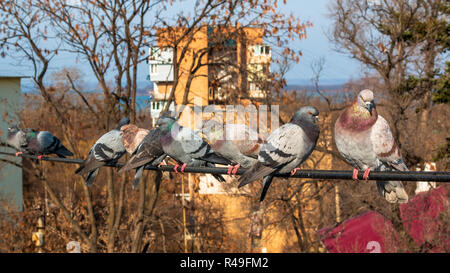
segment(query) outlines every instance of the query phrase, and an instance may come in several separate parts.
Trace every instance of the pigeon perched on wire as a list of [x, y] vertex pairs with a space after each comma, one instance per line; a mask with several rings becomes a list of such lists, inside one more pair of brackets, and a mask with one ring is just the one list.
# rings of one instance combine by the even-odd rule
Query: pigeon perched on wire
[[273, 173], [277, 172], [282, 173], [291, 173], [292, 176], [299, 170], [298, 166], [307, 159], [314, 149], [319, 136], [320, 131], [319, 126], [315, 123], [318, 119], [319, 112], [318, 109], [312, 106], [305, 106], [296, 111], [289, 123], [287, 123], [278, 128], [268, 136], [267, 143], [263, 144], [259, 153], [257, 162], [240, 177], [239, 181], [240, 183], [238, 187], [241, 187], [259, 179], [264, 177], [260, 200], [263, 201], [273, 178]]
[[125, 148], [128, 154], [133, 154], [134, 152], [145, 137], [150, 131], [150, 130], [142, 128], [140, 128], [133, 124], [128, 124], [123, 126], [122, 126], [120, 130], [122, 133], [122, 141]]
[[126, 152], [125, 148], [122, 141], [122, 134], [120, 130], [121, 127], [129, 123], [130, 119], [124, 116], [120, 121], [117, 127], [101, 136], [94, 144], [91, 149], [87, 157], [81, 165], [74, 173], [82, 175], [87, 173], [88, 174], [85, 180], [86, 185], [90, 186], [93, 182], [98, 173], [99, 168], [107, 164], [115, 164]]
[[[157, 165], [161, 163], [166, 156], [162, 148], [160, 140], [161, 133], [161, 129], [157, 127], [149, 131], [148, 130], [127, 125], [131, 127], [123, 126], [121, 130], [123, 131], [123, 139], [125, 147], [129, 147], [127, 152], [131, 153], [131, 157], [119, 171], [119, 173], [133, 169], [136, 169], [136, 172], [133, 184], [133, 189], [136, 189], [138, 185], [144, 169], [147, 164]], [[144, 130], [149, 132], [139, 141]], [[138, 142], [138, 146], [133, 150], [133, 148]]]
[[66, 148], [57, 137], [54, 136], [51, 132], [47, 131], [37, 131], [31, 128], [27, 128], [23, 130], [24, 135], [25, 133], [26, 145], [22, 147], [22, 152], [33, 155], [38, 155], [38, 159], [42, 159], [43, 156], [51, 154], [55, 154], [59, 157], [64, 158], [67, 156], [73, 156], [73, 153]]
[[228, 175], [232, 174], [236, 174], [240, 167], [249, 168], [256, 163], [259, 152], [263, 141], [256, 131], [253, 130], [244, 124], [223, 124], [214, 118], [213, 119], [202, 121], [202, 132], [205, 136], [209, 144], [216, 153], [237, 165], [230, 165], [228, 171]]
[[[409, 171], [401, 156], [400, 151], [392, 134], [387, 121], [381, 116], [377, 112], [374, 101], [374, 95], [371, 90], [365, 89], [360, 92], [352, 104], [344, 110], [336, 121], [334, 133], [336, 145], [340, 153], [347, 162], [354, 167], [353, 174], [353, 179], [357, 181], [358, 170], [364, 170], [363, 178], [367, 181], [371, 170], [380, 171], [390, 171], [394, 170], [403, 171]], [[385, 198], [388, 202], [395, 203], [404, 203], [408, 201], [408, 196], [401, 182], [399, 181], [377, 181], [376, 184], [380, 195]]]
[[17, 150], [16, 155], [17, 156], [23, 153], [24, 152], [27, 145], [26, 135], [24, 131], [23, 131], [17, 126], [13, 126], [8, 128], [7, 139], [7, 144], [13, 147]]
[[[175, 118], [171, 116], [167, 111], [161, 115], [156, 124], [162, 129], [162, 135], [160, 138], [164, 152], [178, 162], [174, 168], [175, 172], [178, 172], [178, 168], [182, 163], [181, 172], [184, 172], [185, 167], [188, 166], [196, 167], [201, 166], [213, 167], [217, 164], [229, 165], [231, 161], [215, 153], [208, 143], [204, 141], [202, 137], [194, 132], [191, 128], [184, 127], [177, 123]], [[213, 175], [219, 182], [224, 182], [225, 180], [221, 175], [213, 174]]]

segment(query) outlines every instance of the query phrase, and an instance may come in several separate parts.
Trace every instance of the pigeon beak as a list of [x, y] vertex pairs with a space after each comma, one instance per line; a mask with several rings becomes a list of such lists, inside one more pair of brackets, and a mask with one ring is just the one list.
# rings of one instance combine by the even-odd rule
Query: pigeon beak
[[319, 116], [314, 116], [315, 122], [320, 122], [320, 120]]
[[370, 114], [371, 116], [373, 111], [373, 110], [375, 107], [375, 105], [373, 101], [366, 103], [366, 107]]

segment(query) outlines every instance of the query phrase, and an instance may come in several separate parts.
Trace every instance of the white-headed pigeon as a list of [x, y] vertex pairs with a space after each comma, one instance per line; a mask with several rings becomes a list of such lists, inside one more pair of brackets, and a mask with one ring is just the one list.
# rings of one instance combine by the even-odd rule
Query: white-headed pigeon
[[[357, 181], [358, 170], [364, 171], [364, 179], [367, 180], [371, 170], [380, 171], [390, 171], [394, 170], [403, 171], [409, 171], [401, 156], [400, 151], [392, 134], [388, 123], [382, 116], [378, 115], [374, 102], [374, 95], [371, 90], [365, 89], [360, 92], [354, 102], [341, 113], [335, 124], [335, 139], [336, 145], [340, 153], [347, 162], [355, 168], [353, 171], [353, 179]], [[401, 182], [399, 181], [376, 181], [377, 187], [381, 196], [391, 203], [404, 203], [408, 201], [408, 196]]]

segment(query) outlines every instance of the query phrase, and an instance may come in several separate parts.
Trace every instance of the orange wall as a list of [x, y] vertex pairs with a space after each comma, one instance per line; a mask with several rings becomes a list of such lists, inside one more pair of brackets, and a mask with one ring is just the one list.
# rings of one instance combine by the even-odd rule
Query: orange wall
[[[193, 61], [198, 62], [197, 58], [193, 58], [195, 54], [199, 54], [199, 51], [207, 47], [207, 29], [205, 25], [196, 31], [191, 39], [187, 37], [178, 43], [177, 52], [177, 61], [181, 58], [182, 51], [186, 46], [188, 47], [182, 61], [179, 66], [178, 79], [178, 83], [175, 92], [175, 104], [182, 104], [185, 91], [192, 65], [193, 65]], [[196, 72], [189, 88], [188, 101], [187, 105], [193, 105], [195, 96], [199, 98], [197, 101], [201, 102], [201, 105], [208, 105], [208, 70], [207, 66], [201, 66]], [[186, 29], [182, 28], [174, 28], [174, 31], [170, 32], [165, 29], [157, 29], [157, 44], [161, 47], [169, 46], [174, 47], [176, 39], [179, 39], [180, 37]], [[201, 59], [202, 64], [207, 62], [207, 53]]]
[[[183, 48], [188, 46], [188, 49], [179, 67], [178, 82], [175, 92], [175, 104], [182, 104], [185, 91], [195, 54], [199, 54], [200, 51], [208, 47], [207, 26], [196, 29], [191, 42], [189, 38], [185, 38], [178, 44], [177, 55], [177, 59], [180, 59]], [[200, 102], [203, 106], [208, 104], [208, 68], [205, 64], [196, 72], [190, 86], [187, 105], [194, 105], [194, 97], [197, 97], [196, 102]], [[236, 38], [237, 46], [237, 60], [240, 65], [245, 68], [248, 60], [242, 60], [242, 56], [248, 59], [247, 52], [243, 53], [242, 50], [247, 51], [247, 45], [262, 44], [262, 29], [254, 28], [243, 28], [243, 39]], [[157, 44], [161, 47], [169, 46], [174, 47], [175, 41], [183, 35], [187, 28], [176, 28], [169, 32], [167, 29], [157, 29]], [[200, 61], [206, 64], [208, 56], [206, 53]], [[235, 28], [227, 28], [230, 33], [237, 30]], [[242, 80], [239, 76], [238, 83], [240, 84]], [[160, 93], [163, 93], [164, 88], [160, 88]], [[245, 44], [241, 43], [245, 41]]]

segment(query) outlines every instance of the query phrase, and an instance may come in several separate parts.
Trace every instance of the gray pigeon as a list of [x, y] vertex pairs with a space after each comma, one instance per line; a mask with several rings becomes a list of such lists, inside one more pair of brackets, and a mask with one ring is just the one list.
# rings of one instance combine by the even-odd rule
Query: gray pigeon
[[133, 189], [136, 189], [139, 183], [144, 167], [148, 164], [155, 165], [159, 165], [166, 156], [162, 148], [160, 139], [162, 132], [160, 126], [153, 129], [145, 136], [132, 154], [130, 159], [126, 163], [119, 171], [119, 173], [133, 169], [136, 169], [135, 180], [134, 178]]
[[[167, 111], [158, 119], [157, 124], [162, 129], [162, 134], [160, 138], [162, 147], [165, 153], [174, 159], [179, 163], [183, 163], [181, 170], [182, 173], [187, 165], [188, 166], [196, 167], [205, 165], [209, 167], [214, 167], [214, 164], [218, 164], [229, 165], [231, 162], [227, 159], [220, 156], [210, 147], [208, 143], [204, 141], [202, 137], [194, 132], [192, 129], [181, 126], [176, 121]], [[221, 182], [226, 181], [221, 175], [213, 174], [216, 179]], [[177, 164], [174, 169], [176, 171], [180, 164]]]
[[[403, 171], [409, 171], [403, 160], [397, 145], [394, 139], [387, 121], [381, 116], [377, 114], [374, 102], [374, 96], [371, 90], [365, 89], [360, 92], [354, 102], [340, 115], [335, 124], [335, 139], [336, 145], [340, 153], [348, 163], [354, 167], [353, 174], [353, 179], [357, 180], [358, 170], [364, 170], [364, 179], [368, 181], [368, 176], [371, 170], [382, 171], [390, 171], [394, 170]], [[376, 184], [380, 195], [385, 198], [388, 202], [395, 203], [404, 203], [408, 201], [408, 196], [401, 182], [399, 181], [377, 181]]]
[[291, 172], [292, 176], [298, 170], [298, 166], [307, 159], [314, 149], [320, 132], [319, 126], [314, 123], [318, 120], [319, 110], [312, 106], [306, 106], [300, 108], [294, 115], [289, 123], [287, 123], [273, 131], [268, 138], [266, 143], [262, 146], [256, 163], [239, 178], [240, 183], [238, 187], [241, 187], [247, 184], [264, 177], [263, 187], [259, 201], [263, 201], [273, 178], [273, 174], [277, 171], [280, 173], [287, 173]]
[[37, 155], [40, 160], [44, 155], [55, 154], [59, 157], [64, 158], [67, 156], [73, 156], [73, 153], [68, 150], [65, 146], [63, 146], [59, 139], [51, 133], [47, 131], [35, 131], [34, 129], [26, 128], [24, 131], [26, 139], [26, 145], [24, 149], [27, 154]]
[[130, 119], [126, 117], [123, 117], [116, 128], [106, 133], [98, 139], [92, 147], [88, 155], [88, 156], [78, 169], [74, 173], [82, 175], [82, 174], [89, 173], [85, 180], [86, 185], [90, 186], [93, 182], [98, 173], [99, 168], [107, 164], [115, 164], [126, 152], [125, 148], [122, 141], [122, 134], [120, 128], [124, 125], [129, 124]]
[[16, 156], [23, 153], [25, 150], [27, 144], [26, 135], [21, 129], [16, 126], [13, 126], [8, 128], [7, 139], [7, 143], [18, 151], [16, 154]]
[[[256, 163], [258, 154], [263, 141], [259, 135], [246, 125], [238, 126], [241, 124], [230, 124], [224, 125], [213, 118], [203, 122], [202, 131], [208, 141], [209, 144], [216, 153], [225, 158], [233, 162], [236, 166], [230, 166], [228, 172], [229, 176], [231, 173], [235, 174], [240, 167], [249, 168]], [[255, 139], [251, 139], [252, 135], [256, 136]], [[242, 128], [242, 130], [238, 130], [237, 128]]]

